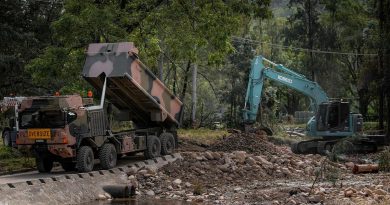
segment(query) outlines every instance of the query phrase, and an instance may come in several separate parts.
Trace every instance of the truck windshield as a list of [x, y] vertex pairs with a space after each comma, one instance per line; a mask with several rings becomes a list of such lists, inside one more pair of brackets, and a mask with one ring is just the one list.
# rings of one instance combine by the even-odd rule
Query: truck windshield
[[56, 110], [58, 111], [46, 111], [26, 112], [22, 112], [19, 114], [20, 120], [20, 128], [55, 128], [64, 127], [65, 125], [65, 116], [64, 112], [60, 111]]

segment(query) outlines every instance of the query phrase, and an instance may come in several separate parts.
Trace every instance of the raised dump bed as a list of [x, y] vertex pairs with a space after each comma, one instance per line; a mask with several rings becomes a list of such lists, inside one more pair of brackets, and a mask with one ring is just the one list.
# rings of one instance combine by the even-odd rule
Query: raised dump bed
[[82, 75], [92, 86], [99, 90], [103, 90], [104, 80], [107, 76], [106, 98], [116, 107], [129, 118], [139, 125], [144, 125], [144, 127], [148, 127], [154, 124], [161, 124], [167, 126], [178, 125], [180, 121], [180, 115], [182, 106], [182, 102], [174, 95], [167, 88], [138, 58], [138, 50], [131, 41], [121, 43], [102, 43], [90, 44], [87, 51], [87, 56]]

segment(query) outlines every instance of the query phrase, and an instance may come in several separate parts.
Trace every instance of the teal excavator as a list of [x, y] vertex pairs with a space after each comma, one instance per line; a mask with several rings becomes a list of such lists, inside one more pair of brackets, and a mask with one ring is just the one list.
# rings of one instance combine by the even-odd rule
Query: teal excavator
[[[265, 79], [277, 82], [301, 93], [308, 97], [311, 103], [309, 108], [316, 114], [307, 122], [306, 133], [307, 136], [313, 137], [312, 140], [296, 142], [291, 146], [291, 150], [295, 153], [300, 154], [325, 154], [332, 151], [333, 146], [341, 139], [352, 136], [359, 136], [352, 141], [353, 145], [353, 150], [359, 152], [376, 152], [378, 142], [371, 137], [362, 135], [363, 125], [363, 119], [361, 114], [350, 112], [350, 103], [341, 99], [330, 99], [318, 83], [310, 80], [304, 76], [291, 70], [280, 64], [277, 64], [261, 56], [256, 56], [251, 63], [251, 67], [243, 112], [243, 120], [245, 125], [251, 125], [255, 123], [261, 103], [262, 92]], [[263, 64], [267, 64], [273, 67], [267, 67]]]

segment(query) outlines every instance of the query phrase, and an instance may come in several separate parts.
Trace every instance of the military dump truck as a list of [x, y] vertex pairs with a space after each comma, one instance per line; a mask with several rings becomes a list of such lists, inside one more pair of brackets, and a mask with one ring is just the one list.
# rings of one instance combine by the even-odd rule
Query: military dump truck
[[[125, 154], [129, 155], [139, 152], [143, 152], [146, 158], [153, 158], [158, 156], [172, 153], [178, 143], [176, 130], [179, 125], [182, 107], [181, 101], [168, 90], [163, 83], [156, 78], [138, 58], [138, 52], [133, 43], [112, 43], [90, 44], [87, 51], [87, 55], [82, 74], [83, 78], [101, 93], [100, 104], [84, 103], [80, 95], [41, 97], [34, 98], [22, 101], [19, 110], [19, 132], [16, 142], [20, 149], [31, 149], [35, 152], [37, 165], [39, 172], [50, 172], [55, 161], [59, 162], [66, 171], [76, 169], [80, 172], [87, 172], [93, 170], [95, 159], [99, 159], [102, 169], [108, 169], [114, 167], [117, 161], [117, 156]], [[112, 130], [113, 119], [120, 121], [130, 121], [135, 125], [133, 129], [117, 132]]]
[[3, 145], [9, 147], [15, 147], [16, 149], [16, 138], [18, 127], [18, 108], [22, 100], [26, 99], [26, 97], [4, 97], [2, 101], [0, 101], [0, 113], [5, 117], [6, 121], [6, 125], [5, 125], [1, 127], [2, 133]]

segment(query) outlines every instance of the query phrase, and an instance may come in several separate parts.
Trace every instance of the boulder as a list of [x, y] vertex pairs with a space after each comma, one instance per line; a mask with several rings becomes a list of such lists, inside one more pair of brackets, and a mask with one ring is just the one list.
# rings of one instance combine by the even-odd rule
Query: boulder
[[214, 157], [211, 152], [208, 151], [204, 153], [204, 157], [209, 160], [213, 160], [214, 158]]
[[378, 195], [386, 195], [387, 193], [385, 190], [381, 189], [376, 189], [372, 191], [374, 192], [373, 193], [377, 194]]
[[247, 164], [252, 165], [252, 166], [256, 164], [256, 160], [255, 160], [251, 157], [247, 157], [245, 161]]
[[176, 179], [172, 182], [176, 185], [180, 185], [182, 182], [182, 180], [180, 179]]
[[233, 154], [234, 157], [238, 163], [244, 163], [246, 158], [246, 152], [244, 151], [234, 151]]
[[146, 193], [146, 195], [151, 196], [155, 196], [155, 194], [153, 190], [148, 190]]
[[221, 155], [217, 152], [213, 152], [211, 153], [213, 157], [215, 160], [219, 160], [221, 157]]

